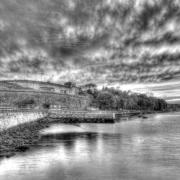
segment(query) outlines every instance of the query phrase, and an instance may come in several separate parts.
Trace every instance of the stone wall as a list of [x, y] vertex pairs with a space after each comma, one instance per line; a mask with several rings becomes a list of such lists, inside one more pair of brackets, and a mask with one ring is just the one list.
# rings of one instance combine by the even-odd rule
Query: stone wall
[[43, 107], [43, 104], [48, 104], [52, 107], [56, 105], [63, 108], [64, 109], [72, 109], [83, 110], [87, 108], [89, 104], [89, 98], [85, 96], [76, 96], [65, 94], [61, 94], [49, 92], [50, 93], [45, 92], [29, 91], [4, 91], [0, 90], [0, 106], [3, 106], [3, 104], [8, 104], [15, 107], [17, 103], [25, 100], [32, 100], [34, 101], [33, 108], [39, 108]]

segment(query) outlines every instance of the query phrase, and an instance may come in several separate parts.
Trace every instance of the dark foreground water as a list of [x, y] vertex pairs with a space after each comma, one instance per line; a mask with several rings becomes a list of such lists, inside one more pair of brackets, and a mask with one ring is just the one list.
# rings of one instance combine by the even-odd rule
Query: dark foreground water
[[0, 180], [180, 180], [180, 113], [172, 113], [170, 114], [162, 114], [152, 115], [147, 119], [134, 119], [133, 121], [129, 121], [113, 124], [81, 124], [80, 126], [76, 125], [55, 125], [48, 129], [43, 131], [42, 133], [47, 135], [42, 140], [41, 144], [24, 153], [21, 153], [11, 158], [0, 160]]

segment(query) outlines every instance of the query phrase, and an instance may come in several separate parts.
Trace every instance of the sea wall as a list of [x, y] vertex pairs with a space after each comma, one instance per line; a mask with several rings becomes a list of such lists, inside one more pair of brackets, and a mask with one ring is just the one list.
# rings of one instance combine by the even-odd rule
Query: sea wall
[[2, 131], [14, 126], [17, 126], [21, 124], [28, 123], [33, 121], [37, 121], [35, 120], [46, 117], [48, 114], [45, 110], [44, 112], [42, 111], [38, 111], [32, 110], [34, 111], [12, 111], [0, 112], [0, 131]]

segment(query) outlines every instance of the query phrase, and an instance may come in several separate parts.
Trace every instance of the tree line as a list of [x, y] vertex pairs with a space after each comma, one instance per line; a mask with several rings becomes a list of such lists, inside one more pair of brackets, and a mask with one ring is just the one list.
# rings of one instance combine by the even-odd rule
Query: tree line
[[85, 90], [80, 93], [88, 94], [90, 97], [90, 106], [98, 108], [102, 110], [118, 110], [122, 109], [135, 110], [140, 110], [159, 111], [163, 111], [167, 110], [168, 105], [165, 100], [144, 94], [133, 93], [129, 91], [122, 91], [118, 89], [110, 88], [106, 87], [100, 90], [97, 90], [96, 85], [94, 85], [94, 89], [91, 83], [91, 88]]

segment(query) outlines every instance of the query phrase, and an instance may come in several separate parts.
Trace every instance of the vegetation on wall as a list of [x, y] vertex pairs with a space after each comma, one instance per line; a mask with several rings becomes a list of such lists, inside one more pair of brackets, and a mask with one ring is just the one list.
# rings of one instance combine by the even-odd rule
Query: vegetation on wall
[[65, 94], [64, 95], [60, 94], [46, 93], [31, 93], [21, 92], [23, 93], [17, 92], [1, 92], [0, 95], [0, 106], [4, 106], [4, 105], [21, 108], [43, 108], [47, 109], [50, 108], [51, 105], [59, 105], [66, 108], [75, 109], [82, 109], [86, 107], [88, 103], [85, 97], [72, 97]]
[[24, 99], [20, 99], [14, 102], [14, 105], [18, 107], [19, 108], [31, 108], [35, 106], [36, 104], [35, 100], [31, 98], [26, 98]]

